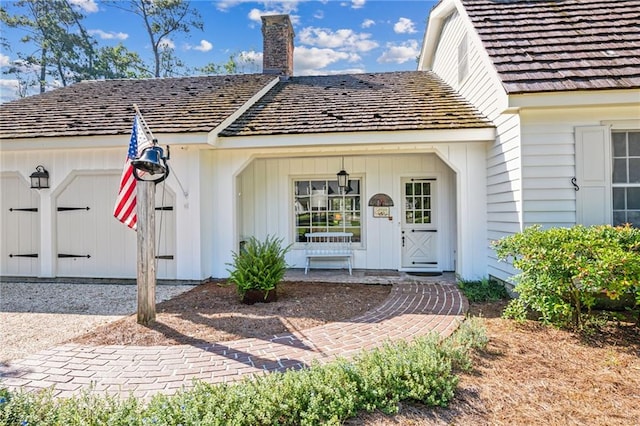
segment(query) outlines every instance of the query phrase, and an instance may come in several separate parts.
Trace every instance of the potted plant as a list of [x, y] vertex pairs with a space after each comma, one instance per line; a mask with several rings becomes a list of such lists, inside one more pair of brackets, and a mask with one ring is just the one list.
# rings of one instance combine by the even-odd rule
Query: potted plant
[[233, 268], [228, 270], [230, 274], [229, 281], [235, 284], [243, 303], [250, 304], [258, 302], [271, 302], [277, 300], [277, 285], [283, 278], [287, 268], [285, 257], [292, 245], [282, 248], [282, 239], [268, 236], [263, 242], [252, 236], [239, 252], [233, 252], [233, 263], [229, 264]]

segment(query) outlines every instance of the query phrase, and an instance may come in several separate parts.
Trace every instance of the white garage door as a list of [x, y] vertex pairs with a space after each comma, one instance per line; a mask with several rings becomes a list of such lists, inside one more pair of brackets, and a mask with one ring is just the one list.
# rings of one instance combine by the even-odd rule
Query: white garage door
[[[113, 216], [113, 211], [120, 175], [77, 175], [73, 179], [58, 197], [56, 205], [57, 223], [57, 275], [69, 277], [123, 278], [136, 278], [136, 233], [117, 221]], [[173, 195], [168, 193], [165, 197], [165, 203], [156, 214], [157, 228], [162, 224], [163, 230], [156, 229], [156, 235], [160, 235], [163, 241], [159, 244], [157, 278], [175, 279], [175, 221], [173, 213]], [[157, 196], [157, 205], [162, 202], [162, 197]]]
[[0, 213], [0, 230], [1, 234], [0, 255], [0, 275], [13, 276], [39, 276], [39, 245], [40, 239], [39, 198], [37, 190], [31, 189], [26, 181], [16, 175], [0, 177], [0, 192], [1, 196]]

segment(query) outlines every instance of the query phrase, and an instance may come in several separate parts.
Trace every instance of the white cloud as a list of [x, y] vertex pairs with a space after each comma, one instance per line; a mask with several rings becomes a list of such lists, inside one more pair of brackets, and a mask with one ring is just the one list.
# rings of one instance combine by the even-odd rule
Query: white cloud
[[212, 50], [213, 45], [209, 41], [202, 39], [204, 40], [201, 40], [199, 45], [195, 46], [187, 45], [187, 49], [190, 50], [194, 50], [202, 52], [207, 52], [211, 50]]
[[352, 6], [350, 6], [354, 9], [358, 9], [364, 7], [366, 0], [352, 0]]
[[289, 10], [289, 8], [279, 9], [274, 9], [262, 10], [254, 8], [248, 14], [248, 18], [252, 21], [256, 23], [261, 24], [261, 16], [272, 15], [288, 14], [293, 25], [298, 23], [300, 19], [299, 15], [290, 14], [296, 10]]
[[414, 59], [419, 55], [418, 42], [412, 39], [402, 43], [400, 45], [392, 43], [387, 43], [385, 52], [377, 59], [377, 63], [394, 63], [401, 64]]
[[322, 73], [324, 68], [339, 61], [344, 61], [355, 62], [361, 60], [360, 56], [354, 53], [341, 52], [332, 49], [300, 46], [294, 50], [294, 69], [296, 75], [310, 75]]
[[18, 99], [19, 83], [17, 79], [0, 79], [0, 103], [7, 102]]
[[251, 50], [253, 51], [243, 51], [235, 56], [235, 61], [238, 67], [239, 72], [244, 73], [258, 73], [262, 71], [262, 66], [263, 52], [258, 52]]
[[367, 52], [379, 46], [378, 43], [370, 39], [371, 34], [367, 33], [356, 33], [352, 30], [348, 29], [341, 29], [334, 32], [325, 28], [308, 27], [301, 30], [299, 36], [301, 43], [322, 48], [327, 48], [347, 50], [361, 52]]
[[313, 17], [316, 19], [323, 19], [324, 17], [324, 11], [320, 10], [318, 10], [314, 13]]
[[70, 0], [70, 3], [75, 6], [76, 6], [86, 13], [93, 13], [98, 11], [98, 6], [94, 0]]
[[[8, 66], [12, 63], [9, 57], [10, 56], [4, 55], [0, 53], [0, 67]], [[0, 82], [2, 81], [1, 79]]]
[[362, 22], [361, 27], [364, 28], [368, 28], [374, 25], [375, 25], [375, 21], [371, 19], [366, 19]]
[[106, 32], [102, 30], [98, 29], [94, 30], [88, 30], [89, 35], [94, 35], [99, 37], [100, 39], [105, 40], [126, 40], [129, 36], [128, 34], [120, 32]]
[[401, 17], [394, 25], [394, 32], [397, 33], [401, 34], [408, 33], [414, 33], [418, 31], [415, 29], [415, 25], [413, 21], [407, 18]]
[[175, 44], [171, 39], [167, 38], [163, 38], [159, 43], [159, 47], [162, 48], [166, 48], [173, 49], [175, 48]]

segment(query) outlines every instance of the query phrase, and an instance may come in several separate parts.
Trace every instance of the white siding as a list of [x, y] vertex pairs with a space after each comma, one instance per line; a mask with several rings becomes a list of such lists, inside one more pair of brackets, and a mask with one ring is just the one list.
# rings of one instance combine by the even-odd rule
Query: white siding
[[[18, 275], [46, 277], [65, 276], [110, 277], [135, 278], [135, 233], [117, 222], [112, 213], [118, 189], [119, 179], [125, 160], [128, 138], [124, 138], [123, 147], [118, 148], [59, 150], [5, 151], [0, 154], [0, 169], [4, 175], [13, 174], [26, 182], [37, 165], [43, 165], [50, 173], [50, 189], [28, 191], [38, 195], [39, 223], [34, 229], [39, 229], [37, 271], [21, 271]], [[198, 228], [191, 225], [190, 213], [200, 210], [197, 192], [189, 198], [185, 198], [175, 179], [178, 175], [187, 187], [197, 188], [197, 183], [189, 181], [189, 163], [185, 160], [186, 152], [176, 148], [172, 153], [171, 165], [174, 176], [170, 176], [166, 183], [170, 196], [175, 202], [174, 211], [166, 213], [165, 220], [171, 220], [170, 216], [174, 214], [178, 229], [183, 233], [165, 233], [167, 243], [178, 247], [174, 253], [164, 252], [159, 254], [175, 256], [175, 263], [159, 260], [158, 278], [203, 279], [198, 262], [193, 260], [192, 254], [196, 253], [195, 259], [199, 260], [200, 247], [195, 251], [187, 252], [183, 248], [195, 240], [199, 245]], [[98, 242], [100, 252], [108, 255], [104, 257], [104, 262], [97, 267], [70, 269], [60, 263], [73, 260], [57, 258], [62, 246], [74, 244], [83, 250], [81, 237], [72, 235], [64, 229], [73, 229], [75, 223], [67, 221], [64, 227], [56, 207], [83, 201], [83, 197], [76, 198], [65, 188], [79, 177], [90, 177], [91, 184], [78, 187], [85, 198], [90, 192], [95, 194], [95, 209], [99, 209], [100, 219], [96, 225], [87, 227], [87, 232], [95, 231], [94, 240]], [[162, 188], [159, 184], [155, 199], [159, 204], [162, 199]], [[114, 228], [118, 234], [127, 233], [125, 238], [115, 238]], [[70, 212], [69, 219], [75, 216], [77, 212]], [[75, 252], [66, 254], [88, 254]], [[10, 238], [3, 233], [2, 238]], [[92, 256], [91, 262], [98, 260]], [[195, 156], [200, 155], [194, 149]], [[162, 246], [163, 251], [169, 246]]]
[[[486, 210], [488, 247], [491, 241], [522, 230], [522, 174], [520, 140], [520, 121], [517, 114], [504, 114], [507, 98], [479, 40], [469, 24], [455, 11], [444, 23], [434, 58], [432, 69], [442, 78], [496, 125], [496, 140], [486, 154], [487, 203]], [[466, 33], [468, 38], [469, 74], [464, 81], [458, 82], [458, 68], [457, 47]], [[489, 247], [486, 251], [488, 262], [488, 274], [504, 278], [509, 276], [514, 272], [508, 264], [497, 261], [494, 251]]]
[[[455, 224], [455, 189], [452, 185], [454, 172], [434, 154], [419, 155], [367, 156], [345, 156], [344, 166], [352, 178], [360, 178], [362, 184], [361, 211], [363, 227], [363, 243], [355, 251], [354, 267], [370, 269], [398, 269], [400, 262], [400, 240], [399, 236], [401, 192], [400, 178], [404, 176], [433, 176], [438, 178], [440, 211], [443, 219], [439, 224], [442, 237], [440, 262], [444, 270], [454, 270]], [[293, 180], [306, 177], [333, 178], [342, 165], [341, 156], [286, 158], [257, 158], [242, 172], [240, 180], [242, 206], [240, 235], [263, 238], [267, 235], [277, 235], [285, 238], [285, 243], [289, 244], [294, 240], [292, 202]], [[387, 193], [395, 201], [391, 211], [394, 220], [373, 217], [372, 208], [367, 206], [368, 198], [379, 192]], [[303, 267], [303, 244], [296, 244], [287, 261], [294, 267]]]

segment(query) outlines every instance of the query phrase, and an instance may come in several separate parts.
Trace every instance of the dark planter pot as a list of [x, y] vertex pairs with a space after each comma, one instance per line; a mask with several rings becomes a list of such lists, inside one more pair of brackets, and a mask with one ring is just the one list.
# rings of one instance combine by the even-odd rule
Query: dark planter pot
[[250, 305], [257, 303], [268, 303], [277, 301], [277, 294], [276, 289], [267, 291], [263, 290], [247, 290], [242, 299], [242, 303]]

